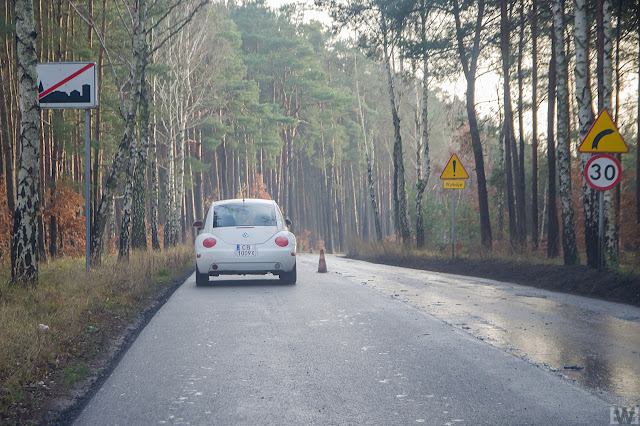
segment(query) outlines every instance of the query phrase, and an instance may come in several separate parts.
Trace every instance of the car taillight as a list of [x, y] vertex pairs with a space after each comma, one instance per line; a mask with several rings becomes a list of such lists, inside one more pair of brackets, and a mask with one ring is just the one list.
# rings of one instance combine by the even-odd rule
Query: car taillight
[[282, 247], [286, 247], [289, 243], [288, 239], [286, 237], [280, 236], [275, 239], [275, 243], [279, 246]]
[[213, 238], [206, 238], [202, 243], [204, 247], [209, 248], [213, 247], [218, 242]]

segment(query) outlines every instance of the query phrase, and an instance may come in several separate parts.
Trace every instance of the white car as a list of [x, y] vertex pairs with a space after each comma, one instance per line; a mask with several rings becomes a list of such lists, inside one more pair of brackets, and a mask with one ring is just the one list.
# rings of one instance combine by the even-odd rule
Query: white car
[[280, 281], [287, 284], [295, 284], [297, 278], [296, 265], [296, 238], [288, 229], [290, 221], [284, 219], [276, 202], [272, 200], [252, 199], [236, 199], [213, 202], [209, 210], [205, 222], [197, 221], [193, 225], [201, 230], [195, 241], [196, 273], [196, 285], [202, 285], [209, 282], [209, 277], [225, 274], [246, 275], [262, 275], [270, 273], [279, 276]]

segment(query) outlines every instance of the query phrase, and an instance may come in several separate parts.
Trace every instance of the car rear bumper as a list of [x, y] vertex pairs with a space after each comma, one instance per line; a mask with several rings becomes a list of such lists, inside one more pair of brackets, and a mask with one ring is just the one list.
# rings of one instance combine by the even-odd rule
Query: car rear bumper
[[207, 253], [201, 253], [201, 257], [196, 259], [196, 263], [200, 272], [215, 276], [216, 275], [229, 274], [242, 275], [246, 274], [255, 275], [263, 275], [268, 273], [277, 274], [284, 272], [290, 272], [296, 264], [296, 256], [289, 251], [278, 250], [273, 256], [260, 255], [260, 259], [244, 258], [235, 256], [235, 251], [231, 254], [217, 253], [213, 254]]

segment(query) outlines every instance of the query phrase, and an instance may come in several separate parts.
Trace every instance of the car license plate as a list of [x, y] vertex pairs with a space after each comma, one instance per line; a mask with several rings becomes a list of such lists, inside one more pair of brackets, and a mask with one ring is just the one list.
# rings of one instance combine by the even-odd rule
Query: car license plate
[[245, 244], [237, 244], [237, 250], [236, 252], [238, 257], [253, 257], [257, 256], [257, 251], [255, 247], [256, 246]]

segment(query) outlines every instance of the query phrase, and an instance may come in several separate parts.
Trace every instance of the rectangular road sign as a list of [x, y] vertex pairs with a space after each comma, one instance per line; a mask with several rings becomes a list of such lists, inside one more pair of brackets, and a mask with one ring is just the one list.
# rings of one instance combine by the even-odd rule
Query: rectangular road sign
[[92, 62], [64, 62], [62, 63], [41, 63], [37, 66], [40, 107], [52, 109], [86, 109], [98, 107], [97, 94], [97, 79], [96, 64]]
[[451, 180], [445, 179], [447, 180], [443, 180], [443, 188], [446, 189], [464, 189], [465, 187], [465, 181], [463, 180]]

